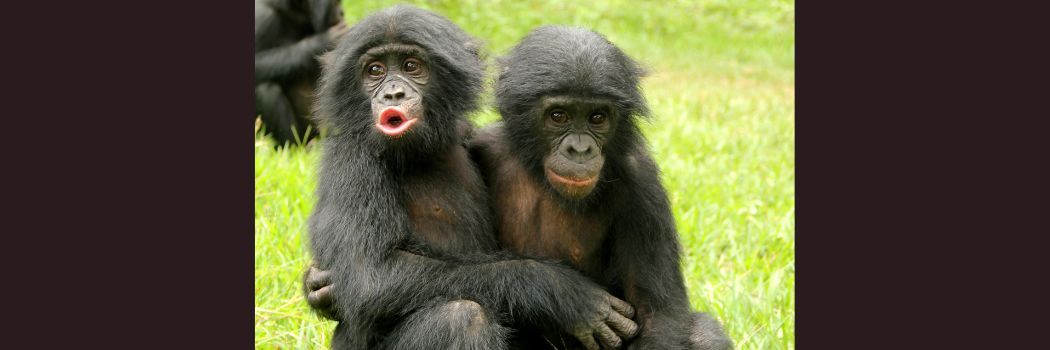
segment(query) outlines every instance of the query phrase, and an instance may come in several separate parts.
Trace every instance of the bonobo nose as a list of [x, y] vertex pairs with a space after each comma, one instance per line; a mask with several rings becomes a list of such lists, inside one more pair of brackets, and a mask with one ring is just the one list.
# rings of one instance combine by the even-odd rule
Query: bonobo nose
[[571, 153], [580, 154], [589, 154], [591, 150], [591, 146], [584, 144], [573, 144], [571, 145], [570, 146], [570, 151]]
[[403, 88], [400, 83], [391, 83], [386, 87], [384, 91], [383, 96], [384, 101], [391, 102], [396, 104], [405, 97], [405, 93]]
[[587, 162], [593, 159], [597, 154], [596, 149], [590, 139], [585, 140], [581, 137], [570, 137], [565, 141], [565, 145], [562, 149], [566, 157], [574, 162], [581, 163]]

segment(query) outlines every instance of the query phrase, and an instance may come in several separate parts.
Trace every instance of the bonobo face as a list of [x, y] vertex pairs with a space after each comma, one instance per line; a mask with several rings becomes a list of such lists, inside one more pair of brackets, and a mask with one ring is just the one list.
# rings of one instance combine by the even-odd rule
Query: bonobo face
[[389, 138], [396, 140], [412, 132], [413, 128], [425, 127], [423, 97], [424, 89], [430, 77], [427, 56], [424, 50], [418, 46], [399, 44], [387, 44], [370, 49], [360, 58], [361, 80], [366, 93], [371, 97], [371, 107], [376, 129]]
[[594, 190], [606, 159], [602, 149], [605, 143], [613, 134], [617, 117], [616, 110], [610, 100], [599, 98], [593, 98], [558, 96], [552, 96], [541, 99], [540, 120], [544, 137], [549, 146], [549, 152], [545, 157], [543, 163], [546, 179], [559, 194], [570, 199], [584, 199]]

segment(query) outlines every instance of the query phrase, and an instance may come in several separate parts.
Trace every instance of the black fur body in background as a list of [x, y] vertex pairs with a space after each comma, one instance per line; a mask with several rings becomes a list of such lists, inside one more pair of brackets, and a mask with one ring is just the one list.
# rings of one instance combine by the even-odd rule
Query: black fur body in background
[[[718, 322], [705, 314], [691, 312], [680, 268], [680, 246], [668, 197], [635, 119], [650, 115], [638, 83], [645, 72], [624, 53], [599, 34], [584, 29], [552, 26], [535, 29], [500, 60], [501, 71], [495, 92], [503, 121], [478, 132], [470, 147], [491, 191], [501, 245], [513, 253], [531, 257], [566, 261], [635, 307], [641, 334], [626, 346], [631, 349], [725, 349], [733, 347]], [[567, 174], [569, 186], [553, 186], [551, 171]], [[593, 185], [584, 180], [593, 176], [597, 179]]]
[[317, 59], [338, 35], [334, 27], [342, 21], [341, 8], [337, 0], [255, 0], [255, 115], [261, 116], [266, 132], [272, 136], [279, 146], [307, 141], [318, 134], [317, 127], [308, 119], [320, 69]]
[[[334, 302], [330, 311], [340, 322], [333, 337], [334, 349], [503, 349], [509, 345], [507, 324], [531, 324], [562, 331], [586, 328], [612, 311], [603, 288], [564, 265], [510, 257], [497, 252], [497, 243], [485, 186], [464, 145], [470, 131], [465, 115], [476, 108], [478, 95], [482, 91], [484, 67], [474, 39], [443, 17], [409, 6], [396, 6], [371, 15], [352, 27], [332, 52], [326, 53], [315, 111], [330, 133], [325, 139], [318, 189], [318, 201], [309, 222], [311, 247], [318, 267], [329, 271]], [[404, 134], [394, 138], [377, 131], [376, 101], [386, 98], [383, 91], [405, 88], [404, 99], [419, 98], [424, 114]], [[374, 63], [411, 58], [423, 63], [429, 74], [424, 85], [402, 78], [396, 65], [386, 65], [386, 71]]]

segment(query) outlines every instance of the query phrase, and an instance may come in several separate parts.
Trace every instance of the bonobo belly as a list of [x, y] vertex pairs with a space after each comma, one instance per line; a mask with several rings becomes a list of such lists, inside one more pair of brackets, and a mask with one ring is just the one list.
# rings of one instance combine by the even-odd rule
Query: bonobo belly
[[438, 253], [453, 254], [468, 252], [491, 252], [498, 248], [493, 232], [491, 212], [488, 206], [484, 183], [474, 165], [469, 159], [464, 148], [457, 146], [445, 158], [435, 161], [431, 169], [421, 173], [425, 176], [409, 176], [403, 184], [403, 197], [414, 232], [419, 240]]
[[519, 176], [506, 176], [492, 182], [492, 199], [497, 218], [499, 240], [502, 247], [518, 255], [569, 262], [578, 270], [595, 280], [601, 280], [606, 257], [602, 248], [610, 221], [606, 214], [596, 211], [574, 213], [566, 208], [523, 172], [508, 171], [502, 174], [515, 174]]

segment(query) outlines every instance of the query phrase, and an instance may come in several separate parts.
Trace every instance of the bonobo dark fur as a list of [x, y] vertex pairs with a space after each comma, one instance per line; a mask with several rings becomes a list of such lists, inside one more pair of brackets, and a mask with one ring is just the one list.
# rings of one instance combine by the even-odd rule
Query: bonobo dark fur
[[334, 316], [341, 321], [333, 338], [333, 349], [500, 349], [508, 347], [508, 323], [528, 323], [567, 333], [593, 329], [618, 307], [602, 288], [567, 266], [512, 257], [496, 252], [497, 244], [485, 186], [464, 145], [470, 127], [464, 117], [476, 107], [484, 72], [476, 41], [442, 16], [408, 6], [396, 6], [373, 14], [351, 28], [335, 50], [326, 55], [315, 110], [331, 134], [325, 139], [318, 189], [318, 201], [309, 222], [311, 246], [318, 266], [331, 274]]
[[501, 246], [515, 253], [535, 258], [565, 260], [635, 307], [641, 334], [626, 345], [631, 349], [727, 349], [733, 346], [717, 321], [704, 314], [691, 312], [680, 268], [680, 246], [668, 197], [660, 182], [659, 172], [636, 125], [636, 119], [650, 115], [638, 83], [644, 70], [603, 36], [585, 29], [551, 26], [534, 30], [503, 58], [495, 94], [503, 122], [480, 131], [470, 145], [492, 194]]
[[278, 147], [288, 144], [304, 143], [319, 133], [308, 117], [320, 70], [317, 59], [346, 28], [342, 24], [342, 11], [337, 0], [255, 0], [255, 75], [255, 116], [261, 116], [266, 132], [274, 138]]

